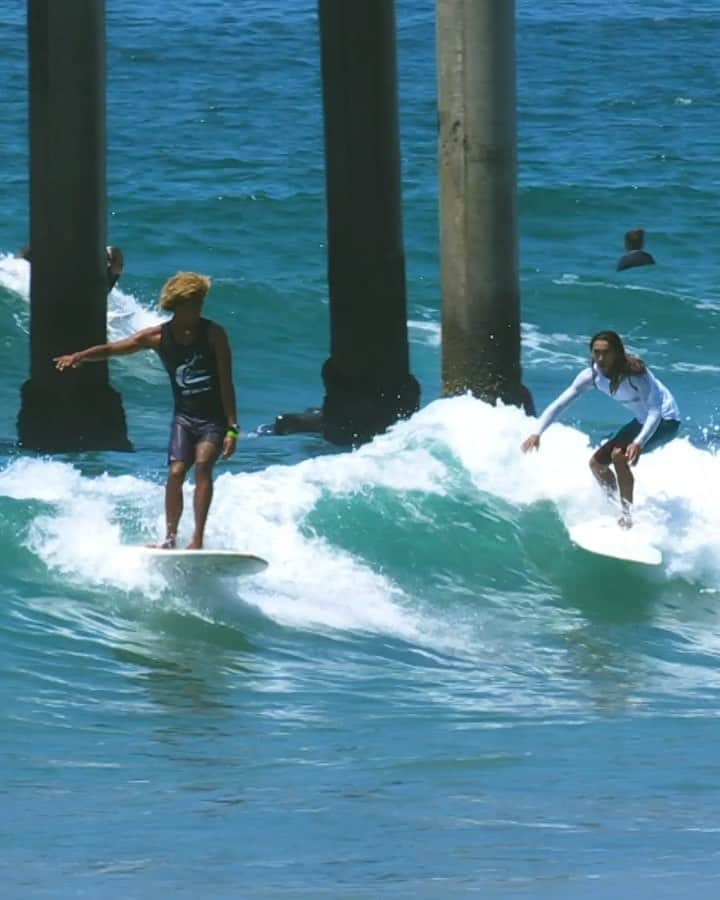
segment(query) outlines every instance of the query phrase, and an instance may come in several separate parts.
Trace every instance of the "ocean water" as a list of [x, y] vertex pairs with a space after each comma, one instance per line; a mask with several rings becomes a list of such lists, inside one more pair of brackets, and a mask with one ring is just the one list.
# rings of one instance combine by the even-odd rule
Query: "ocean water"
[[[720, 27], [716, 2], [518, 1], [519, 193], [524, 377], [541, 408], [583, 367], [591, 333], [614, 327], [675, 393], [684, 419], [680, 438], [639, 462], [638, 517], [664, 552], [663, 566], [653, 570], [588, 555], [569, 543], [567, 527], [605, 508], [586, 467], [591, 448], [625, 418], [605, 397], [582, 399], [545, 435], [541, 454], [523, 458], [518, 446], [534, 425], [517, 408], [491, 408], [469, 397], [439, 400], [440, 348], [433, 3], [397, 0], [404, 217], [411, 366], [424, 391], [420, 412], [354, 453], [339, 453], [315, 435], [257, 436], [258, 425], [322, 401], [320, 369], [328, 350], [322, 126], [315, 3], [108, 0], [108, 240], [125, 251], [126, 271], [109, 298], [108, 335], [117, 339], [159, 319], [155, 301], [164, 278], [183, 267], [214, 276], [207, 312], [226, 327], [232, 343], [243, 437], [235, 458], [219, 466], [206, 543], [261, 553], [271, 566], [255, 579], [174, 581], [135, 562], [126, 545], [154, 539], [160, 530], [170, 391], [158, 361], [142, 354], [111, 362], [112, 384], [121, 391], [136, 452], [40, 457], [15, 450], [15, 420], [28, 367], [28, 266], [12, 256], [28, 239], [26, 51], [23, 3], [0, 5], [2, 219], [0, 223], [0, 551], [3, 567], [0, 649], [2, 895], [11, 898], [459, 897], [598, 898], [711, 896], [720, 875], [717, 736], [720, 693], [720, 512], [718, 310]], [[625, 229], [643, 225], [657, 266], [615, 273]]]

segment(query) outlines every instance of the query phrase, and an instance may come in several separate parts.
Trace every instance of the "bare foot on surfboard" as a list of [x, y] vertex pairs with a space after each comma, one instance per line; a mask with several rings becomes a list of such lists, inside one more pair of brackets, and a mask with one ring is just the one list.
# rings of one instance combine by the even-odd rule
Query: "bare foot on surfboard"
[[157, 549], [172, 550], [176, 549], [176, 539], [173, 537], [169, 537], [161, 542], [157, 543], [151, 543], [144, 546], [153, 549]]
[[622, 498], [620, 501], [621, 515], [618, 520], [618, 524], [621, 529], [628, 530], [633, 527], [632, 510], [632, 504], [628, 501]]

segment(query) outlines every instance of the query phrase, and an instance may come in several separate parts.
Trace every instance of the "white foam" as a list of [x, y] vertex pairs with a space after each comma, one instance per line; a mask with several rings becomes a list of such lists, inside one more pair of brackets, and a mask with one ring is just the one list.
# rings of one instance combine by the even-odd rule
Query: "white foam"
[[108, 311], [107, 315], [108, 335], [109, 340], [119, 340], [139, 330], [158, 324], [167, 318], [158, 311], [146, 308], [131, 294], [125, 292], [116, 285], [108, 295]]
[[[131, 294], [125, 291], [117, 284], [108, 295], [107, 323], [109, 340], [118, 340], [128, 336], [136, 331], [163, 321], [166, 316], [162, 316], [158, 310], [147, 307]], [[18, 296], [22, 304], [22, 312], [27, 317], [30, 298], [30, 264], [27, 260], [7, 254], [0, 254], [0, 285]]]
[[17, 294], [25, 300], [29, 300], [30, 288], [30, 265], [27, 260], [7, 254], [0, 254], [0, 285], [8, 290]]
[[439, 322], [430, 320], [408, 320], [408, 327], [409, 339], [411, 343], [433, 347], [439, 347], [441, 343], [441, 327]]
[[[492, 407], [468, 396], [438, 400], [357, 451], [311, 459], [292, 466], [274, 466], [255, 473], [232, 473], [218, 466], [214, 499], [206, 535], [207, 546], [232, 548], [264, 556], [271, 564], [263, 574], [231, 583], [231, 593], [277, 620], [299, 627], [321, 627], [386, 633], [438, 647], [463, 645], [461, 633], [442, 634], [442, 617], [421, 612], [401, 588], [371, 563], [331, 543], [331, 535], [311, 532], [306, 521], [321, 499], [325, 503], [379, 488], [397, 496], [397, 513], [402, 514], [405, 493], [452, 495], [460, 480], [466, 493], [468, 476], [478, 493], [477, 502], [496, 497], [517, 510], [518, 522], [524, 509], [539, 501], [549, 501], [567, 526], [607, 511], [605, 498], [587, 469], [591, 449], [588, 437], [566, 424], [555, 424], [543, 435], [540, 452], [523, 455], [519, 445], [536, 423], [514, 407]], [[75, 584], [104, 585], [151, 594], [169, 588], [159, 575], [128, 554], [123, 544], [154, 539], [163, 529], [163, 486], [130, 476], [89, 478], [67, 463], [21, 457], [0, 472], [0, 494], [18, 499], [42, 501], [52, 507], [39, 510], [23, 540], [58, 576]], [[720, 588], [720, 461], [714, 453], [693, 447], [687, 439], [680, 438], [641, 459], [636, 472], [636, 514], [664, 554], [664, 573], [683, 576], [709, 589]], [[392, 522], [380, 512], [373, 524], [379, 542], [393, 539]], [[188, 539], [191, 526], [192, 486], [188, 483], [181, 539]]]
[[[387, 632], [411, 640], [419, 640], [419, 622], [403, 609], [405, 599], [399, 589], [360, 560], [326, 542], [321, 536], [306, 536], [301, 529], [303, 515], [313, 507], [326, 485], [320, 473], [324, 465], [316, 459], [294, 467], [276, 467], [257, 474], [233, 475], [224, 472], [217, 480], [215, 499], [207, 533], [207, 545], [248, 550], [266, 557], [272, 566], [255, 580], [241, 579], [235, 585], [235, 596], [288, 625]], [[55, 504], [55, 509], [36, 515], [23, 542], [44, 561], [54, 575], [71, 584], [114, 587], [122, 591], [141, 592], [154, 602], [166, 591], [176, 592], [177, 584], [152, 568], [152, 564], [128, 550], [121, 520], [130, 518], [137, 539], [146, 540], [161, 533], [163, 487], [130, 476], [87, 478], [69, 464], [38, 459], [21, 459], [10, 464], [0, 475], [0, 494], [18, 499], [34, 499]], [[330, 481], [338, 491], [349, 490], [357, 477], [380, 483], [396, 474], [404, 483], [427, 485], [427, 470], [414, 482], [402, 468], [401, 458], [382, 473], [383, 461], [374, 451], [365, 462], [352, 455], [330, 458]], [[186, 508], [191, 510], [192, 486], [186, 485]], [[183, 538], [187, 538], [191, 518], [185, 517]], [[198, 608], [206, 609], [210, 598], [199, 598]], [[193, 592], [188, 587], [186, 602], [192, 606]], [[344, 462], [349, 463], [348, 471], [342, 476]]]

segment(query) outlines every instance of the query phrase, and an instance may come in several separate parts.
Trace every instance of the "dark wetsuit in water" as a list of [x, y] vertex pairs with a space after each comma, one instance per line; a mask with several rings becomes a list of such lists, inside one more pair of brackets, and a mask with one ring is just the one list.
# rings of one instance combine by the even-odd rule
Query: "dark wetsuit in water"
[[628, 252], [621, 258], [617, 266], [617, 271], [621, 271], [630, 268], [647, 265], [653, 265], [655, 262], [651, 254], [641, 249], [637, 249]]
[[202, 317], [198, 323], [195, 336], [190, 344], [182, 344], [175, 340], [168, 321], [161, 326], [161, 340], [157, 351], [170, 378], [174, 401], [174, 411], [168, 456], [168, 463], [176, 460], [190, 464], [194, 462], [196, 445], [202, 441], [209, 441], [218, 447], [222, 446], [228, 423], [223, 407], [219, 384], [216, 356], [208, 338], [209, 320]]

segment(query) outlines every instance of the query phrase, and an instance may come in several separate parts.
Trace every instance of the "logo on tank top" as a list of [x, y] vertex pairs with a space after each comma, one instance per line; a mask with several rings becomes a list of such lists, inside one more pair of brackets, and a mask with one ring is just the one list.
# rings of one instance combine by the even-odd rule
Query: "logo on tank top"
[[202, 354], [195, 352], [188, 361], [178, 366], [175, 373], [175, 380], [184, 395], [195, 394], [210, 390], [211, 384], [211, 374], [206, 368]]

